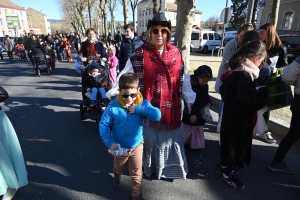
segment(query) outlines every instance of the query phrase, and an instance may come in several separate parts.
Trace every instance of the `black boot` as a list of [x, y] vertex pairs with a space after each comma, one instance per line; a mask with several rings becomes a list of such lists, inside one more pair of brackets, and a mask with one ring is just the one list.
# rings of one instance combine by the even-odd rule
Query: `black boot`
[[115, 187], [119, 186], [120, 184], [121, 179], [121, 175], [119, 175], [115, 173], [114, 174], [113, 182]]

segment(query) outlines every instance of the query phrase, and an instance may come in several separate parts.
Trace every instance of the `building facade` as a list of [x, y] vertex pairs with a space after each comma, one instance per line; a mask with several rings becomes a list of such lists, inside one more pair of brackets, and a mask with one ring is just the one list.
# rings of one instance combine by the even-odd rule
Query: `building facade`
[[25, 9], [15, 4], [9, 0], [0, 0], [0, 37], [7, 35], [15, 37], [19, 37], [21, 33], [22, 34], [29, 31], [28, 22]]
[[[280, 4], [279, 8], [277, 25], [276, 29], [279, 34], [287, 33], [291, 33], [300, 34], [300, 14], [299, 10], [300, 6], [300, 0], [280, 0]], [[271, 16], [273, 0], [260, 0], [256, 27], [258, 28], [262, 25], [271, 21]]]
[[26, 11], [27, 17], [29, 21], [29, 28], [33, 30], [36, 34], [44, 34], [51, 33], [50, 23], [47, 20], [47, 18], [45, 14], [32, 8], [28, 8]]
[[[147, 31], [148, 20], [153, 18], [153, 1], [151, 0], [143, 0], [138, 4], [137, 11], [137, 23], [136, 32], [140, 35], [143, 31]], [[175, 32], [176, 28], [177, 12], [177, 7], [176, 0], [162, 0], [161, 10], [165, 15], [167, 19], [171, 21], [172, 28], [171, 29], [172, 32]], [[193, 23], [193, 26], [198, 26], [200, 27], [202, 12], [198, 10], [195, 10], [195, 15]], [[161, 7], [160, 6], [160, 4], [158, 0], [157, 2], [157, 8]]]

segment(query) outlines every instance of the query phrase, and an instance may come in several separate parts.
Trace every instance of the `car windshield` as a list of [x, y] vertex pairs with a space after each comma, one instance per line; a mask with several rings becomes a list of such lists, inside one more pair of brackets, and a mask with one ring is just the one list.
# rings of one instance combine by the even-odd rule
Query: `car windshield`
[[291, 36], [289, 37], [280, 37], [281, 42], [284, 44], [299, 44], [300, 46], [300, 36]]

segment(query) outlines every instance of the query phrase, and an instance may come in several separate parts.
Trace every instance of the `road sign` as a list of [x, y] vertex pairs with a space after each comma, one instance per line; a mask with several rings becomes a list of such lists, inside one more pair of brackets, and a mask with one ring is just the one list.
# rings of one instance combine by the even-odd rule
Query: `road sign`
[[230, 8], [228, 7], [227, 7], [223, 9], [221, 14], [220, 18], [222, 22], [227, 23], [230, 21], [232, 13]]

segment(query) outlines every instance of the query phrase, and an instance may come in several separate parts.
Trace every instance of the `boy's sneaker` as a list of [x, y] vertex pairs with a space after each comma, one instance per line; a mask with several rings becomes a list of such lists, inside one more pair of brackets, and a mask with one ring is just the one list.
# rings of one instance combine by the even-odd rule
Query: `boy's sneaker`
[[115, 173], [114, 174], [113, 183], [115, 187], [119, 186], [121, 181], [121, 175], [119, 175]]
[[276, 143], [276, 140], [272, 137], [270, 132], [267, 132], [257, 135], [266, 141], [266, 142], [271, 143]]
[[278, 172], [278, 171], [280, 172], [289, 173], [291, 173], [289, 174], [294, 173], [294, 170], [285, 164], [285, 162], [276, 162], [272, 161], [268, 166], [268, 169], [272, 171]]
[[[215, 171], [218, 173], [222, 173], [223, 174], [224, 173], [226, 168], [223, 168], [219, 163], [216, 167]], [[239, 171], [236, 167], [231, 173], [230, 175], [236, 175], [240, 172]]]
[[2, 200], [10, 200], [15, 196], [17, 189], [8, 188], [7, 191], [3, 196]]
[[223, 175], [223, 173], [219, 179], [219, 182], [227, 185], [233, 188], [234, 189], [240, 189], [240, 190], [245, 188], [245, 185], [238, 180], [233, 176], [232, 175], [227, 178], [224, 178]]
[[145, 200], [142, 198], [142, 194], [138, 197], [133, 197], [133, 200]]

